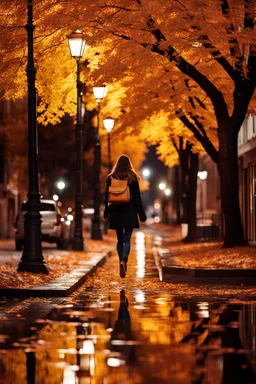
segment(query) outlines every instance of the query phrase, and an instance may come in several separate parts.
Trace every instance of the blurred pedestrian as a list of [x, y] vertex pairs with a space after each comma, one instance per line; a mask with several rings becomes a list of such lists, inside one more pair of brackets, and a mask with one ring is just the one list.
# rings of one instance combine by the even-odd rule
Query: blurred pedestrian
[[135, 171], [129, 157], [125, 155], [121, 155], [114, 166], [112, 171], [108, 176], [106, 180], [105, 204], [104, 217], [104, 221], [109, 220], [109, 229], [113, 229], [116, 230], [117, 238], [117, 250], [119, 258], [120, 268], [120, 277], [124, 278], [126, 275], [128, 258], [130, 251], [130, 244], [132, 233], [134, 228], [139, 228], [139, 222], [138, 217], [139, 215], [140, 222], [144, 224], [146, 220], [146, 215], [142, 203], [139, 185], [138, 181], [139, 177]]

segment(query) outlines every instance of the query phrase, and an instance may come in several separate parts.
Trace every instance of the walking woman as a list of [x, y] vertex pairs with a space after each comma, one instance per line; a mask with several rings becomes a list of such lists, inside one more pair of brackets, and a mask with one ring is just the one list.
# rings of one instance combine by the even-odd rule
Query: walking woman
[[[120, 277], [124, 278], [126, 274], [128, 258], [130, 251], [130, 244], [132, 233], [134, 228], [139, 228], [139, 224], [138, 215], [141, 223], [146, 222], [146, 216], [143, 208], [138, 181], [139, 177], [136, 173], [128, 156], [122, 154], [119, 158], [112, 171], [107, 178], [106, 183], [104, 221], [109, 220], [109, 229], [113, 229], [116, 230], [117, 238], [117, 249], [120, 265]], [[127, 201], [121, 203], [119, 202], [114, 202], [110, 203], [109, 192], [111, 190], [111, 186], [117, 183], [117, 180], [124, 184], [127, 179], [128, 196]]]

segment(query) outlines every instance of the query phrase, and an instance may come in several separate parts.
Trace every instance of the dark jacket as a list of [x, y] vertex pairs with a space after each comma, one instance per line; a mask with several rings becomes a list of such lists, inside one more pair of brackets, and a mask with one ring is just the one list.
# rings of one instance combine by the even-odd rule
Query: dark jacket
[[105, 205], [104, 218], [109, 218], [109, 229], [120, 229], [125, 228], [130, 229], [135, 228], [139, 228], [138, 214], [141, 222], [146, 221], [146, 215], [143, 208], [138, 181], [133, 182], [129, 184], [131, 198], [129, 204], [113, 204], [109, 205], [108, 202], [109, 187], [111, 184], [111, 179], [109, 176], [106, 181], [107, 185], [105, 195]]

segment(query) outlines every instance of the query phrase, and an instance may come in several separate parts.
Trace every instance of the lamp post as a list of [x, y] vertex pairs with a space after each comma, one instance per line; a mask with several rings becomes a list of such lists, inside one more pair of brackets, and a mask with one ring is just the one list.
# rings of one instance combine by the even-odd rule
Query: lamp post
[[80, 80], [80, 60], [84, 52], [85, 46], [86, 44], [83, 33], [80, 31], [76, 31], [67, 36], [71, 55], [76, 60], [77, 66], [77, 79], [76, 83], [77, 89], [77, 115], [75, 127], [76, 135], [76, 185], [75, 208], [75, 217], [74, 236], [72, 246], [73, 250], [84, 251], [83, 226], [82, 222], [83, 214], [82, 196], [83, 172], [83, 151], [82, 128], [82, 83]]
[[26, 28], [28, 39], [28, 59], [27, 72], [28, 94], [28, 183], [28, 191], [27, 212], [24, 217], [24, 248], [22, 257], [17, 270], [20, 272], [26, 271], [36, 273], [42, 273], [47, 274], [48, 272], [42, 253], [41, 238], [41, 226], [40, 203], [40, 198], [38, 178], [37, 147], [37, 119], [36, 91], [35, 84], [36, 70], [34, 66], [33, 43], [33, 33], [34, 29], [33, 20], [33, 9], [32, 0], [28, 0], [28, 16]]
[[110, 173], [112, 168], [111, 163], [111, 148], [110, 137], [110, 133], [112, 130], [114, 126], [114, 119], [113, 119], [109, 117], [105, 119], [104, 118], [103, 123], [105, 128], [108, 134], [108, 163], [109, 173]]
[[106, 86], [102, 86], [100, 87], [93, 87], [94, 96], [98, 104], [97, 115], [97, 128], [95, 136], [94, 157], [94, 213], [92, 223], [92, 229], [91, 238], [95, 240], [101, 240], [102, 236], [100, 224], [100, 181], [101, 159], [101, 148], [99, 131], [100, 125], [100, 103], [103, 98], [106, 94]]

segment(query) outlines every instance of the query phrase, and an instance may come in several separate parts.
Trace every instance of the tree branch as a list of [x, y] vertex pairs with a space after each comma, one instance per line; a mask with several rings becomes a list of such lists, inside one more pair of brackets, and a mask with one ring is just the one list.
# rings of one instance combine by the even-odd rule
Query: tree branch
[[229, 36], [228, 41], [230, 46], [230, 50], [231, 56], [235, 58], [235, 69], [244, 75], [243, 62], [243, 60], [240, 48], [237, 39], [234, 35], [235, 29], [233, 24], [230, 19], [230, 8], [228, 2], [228, 0], [221, 0], [221, 7], [222, 13], [227, 20], [228, 20], [229, 24], [226, 28], [227, 35]]
[[150, 32], [156, 39], [156, 43], [152, 44], [140, 43], [140, 45], [151, 50], [151, 51], [159, 54], [167, 58], [170, 62], [174, 61], [178, 69], [186, 75], [190, 77], [202, 88], [212, 101], [216, 113], [217, 119], [219, 117], [228, 119], [229, 116], [227, 106], [222, 93], [220, 92], [212, 82], [191, 64], [184, 59], [175, 49], [173, 46], [170, 46], [166, 49], [168, 50], [160, 48], [160, 43], [166, 39], [162, 32], [156, 27], [154, 21], [150, 15], [147, 23], [150, 28]]
[[177, 115], [177, 116], [180, 120], [194, 135], [197, 140], [201, 143], [203, 147], [214, 162], [217, 163], [218, 159], [218, 152], [211, 142], [210, 141], [207, 136], [203, 136], [198, 130], [196, 126], [185, 116], [182, 110], [181, 109]]
[[237, 81], [240, 80], [240, 74], [236, 72], [232, 66], [217, 48], [213, 45], [208, 36], [204, 34], [205, 35], [201, 35], [199, 39], [202, 44], [210, 53], [216, 62], [218, 62], [230, 77], [233, 81]]

